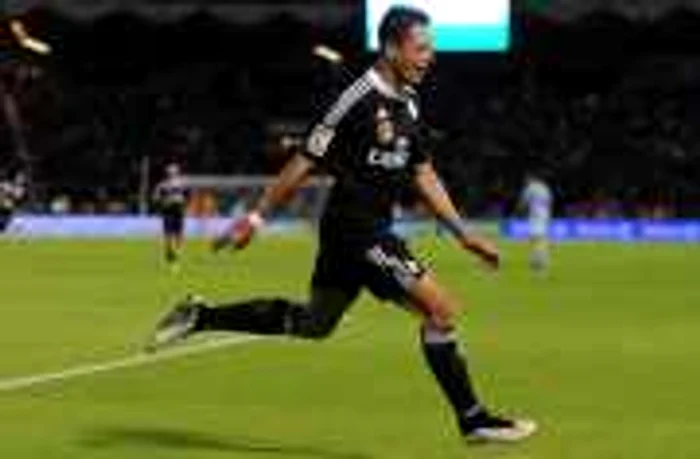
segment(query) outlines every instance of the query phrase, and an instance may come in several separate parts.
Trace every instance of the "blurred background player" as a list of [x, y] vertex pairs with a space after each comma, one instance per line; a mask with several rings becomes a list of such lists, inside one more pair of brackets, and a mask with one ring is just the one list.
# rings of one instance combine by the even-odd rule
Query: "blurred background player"
[[18, 173], [14, 179], [7, 179], [0, 181], [0, 233], [6, 232], [11, 224], [13, 216], [18, 206], [24, 197], [26, 192], [26, 176], [22, 173]]
[[164, 317], [157, 326], [152, 345], [156, 348], [204, 331], [234, 331], [262, 335], [280, 335], [319, 340], [329, 337], [364, 288], [380, 299], [393, 302], [413, 312], [421, 318], [420, 343], [426, 363], [453, 409], [461, 435], [468, 439], [499, 441], [519, 441], [532, 435], [536, 429], [535, 422], [503, 418], [490, 413], [477, 397], [468, 373], [466, 357], [459, 350], [456, 332], [456, 314], [460, 307], [443, 288], [432, 272], [413, 256], [404, 241], [391, 232], [392, 210], [403, 192], [414, 187], [434, 216], [442, 221], [462, 247], [496, 269], [499, 265], [499, 252], [489, 241], [467, 230], [437, 175], [420, 129], [421, 119], [414, 85], [419, 84], [433, 63], [434, 51], [429, 17], [421, 11], [404, 7], [394, 7], [383, 18], [380, 28], [381, 56], [373, 66], [345, 90], [312, 129], [305, 150], [290, 160], [272, 185], [246, 216], [215, 242], [216, 250], [231, 245], [238, 249], [246, 247], [263, 224], [266, 215], [286, 201], [318, 165], [329, 170], [336, 179], [320, 225], [319, 246], [309, 302], [303, 303], [283, 298], [257, 298], [212, 306], [197, 298], [188, 298]]
[[543, 178], [542, 173], [529, 173], [525, 179], [525, 184], [520, 199], [519, 207], [527, 213], [531, 248], [530, 259], [530, 268], [537, 273], [542, 273], [546, 271], [550, 264], [549, 230], [552, 216], [553, 200], [553, 194], [550, 188]]
[[162, 218], [164, 243], [164, 251], [166, 262], [172, 267], [177, 269], [180, 253], [182, 249], [187, 192], [185, 181], [179, 165], [171, 162], [165, 169], [165, 177], [157, 186], [154, 192], [154, 198]]

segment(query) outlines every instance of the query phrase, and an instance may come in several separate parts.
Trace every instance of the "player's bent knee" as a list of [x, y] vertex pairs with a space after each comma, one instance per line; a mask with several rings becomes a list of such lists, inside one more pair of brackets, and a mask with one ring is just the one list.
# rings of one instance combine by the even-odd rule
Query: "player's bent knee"
[[333, 329], [329, 330], [311, 330], [307, 331], [298, 337], [313, 341], [322, 341], [328, 338], [332, 335]]
[[305, 327], [301, 330], [300, 329], [299, 337], [311, 340], [320, 341], [328, 338], [332, 335], [335, 328], [334, 326], [320, 325], [314, 325], [309, 326]]
[[454, 329], [458, 320], [458, 315], [460, 308], [458, 304], [454, 302], [448, 297], [444, 296], [441, 301], [434, 304], [426, 318], [426, 323], [432, 327], [444, 330], [449, 330]]
[[333, 318], [322, 316], [315, 316], [311, 315], [311, 316], [306, 317], [297, 333], [299, 337], [311, 340], [324, 340], [332, 335], [338, 322]]
[[438, 330], [447, 332], [455, 329], [456, 323], [455, 317], [451, 315], [432, 315], [426, 317], [423, 323], [425, 329]]
[[424, 324], [432, 328], [444, 330], [453, 329], [457, 321], [457, 315], [458, 307], [448, 302], [434, 302], [428, 308], [423, 308], [424, 314]]
[[437, 325], [442, 325], [446, 326], [454, 323], [458, 312], [460, 308], [459, 304], [439, 285], [433, 276], [429, 274], [425, 274], [411, 290], [411, 294], [413, 306], [423, 315], [426, 320]]

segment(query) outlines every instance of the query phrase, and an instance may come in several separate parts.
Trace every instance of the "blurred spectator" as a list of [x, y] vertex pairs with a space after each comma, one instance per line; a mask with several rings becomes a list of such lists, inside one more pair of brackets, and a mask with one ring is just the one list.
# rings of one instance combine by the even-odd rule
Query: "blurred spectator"
[[58, 215], [67, 214], [71, 212], [71, 205], [69, 197], [66, 195], [58, 195], [51, 200], [49, 207], [50, 213]]
[[[69, 202], [80, 203], [71, 210], [123, 212], [135, 208], [132, 198], [139, 185], [142, 160], [148, 156], [155, 165], [177, 160], [194, 173], [221, 174], [271, 174], [293, 150], [303, 145], [303, 126], [308, 125], [315, 111], [310, 99], [319, 81], [335, 90], [349, 76], [341, 69], [316, 62], [310, 52], [318, 36], [351, 36], [336, 29], [327, 30], [286, 17], [255, 26], [239, 26], [202, 14], [173, 26], [139, 19], [126, 41], [148, 45], [128, 47], [121, 30], [137, 20], [126, 13], [82, 23], [44, 12], [54, 37], [60, 37], [61, 50], [50, 63], [33, 58], [4, 62], [1, 81], [17, 101], [30, 158], [16, 158], [13, 132], [0, 124], [0, 156], [4, 163], [31, 161], [33, 184], [44, 190], [67, 190]], [[697, 55], [700, 35], [674, 35], [676, 22], [700, 22], [698, 14], [689, 11], [667, 15], [650, 24], [615, 19], [609, 28], [610, 14], [592, 15], [570, 23], [557, 23], [544, 18], [515, 18], [514, 52], [502, 55], [443, 56], [436, 70], [437, 92], [430, 84], [423, 88], [424, 109], [431, 123], [447, 134], [435, 150], [436, 161], [459, 203], [473, 215], [499, 217], [509, 214], [526, 169], [546, 166], [561, 199], [560, 214], [607, 218], [639, 213], [649, 217], [700, 216], [700, 144], [696, 127], [700, 121], [700, 59]], [[242, 49], [208, 46], [214, 36], [217, 42], [241, 42], [251, 45]], [[348, 37], [341, 48], [361, 51]], [[653, 196], [661, 188], [664, 200]]]

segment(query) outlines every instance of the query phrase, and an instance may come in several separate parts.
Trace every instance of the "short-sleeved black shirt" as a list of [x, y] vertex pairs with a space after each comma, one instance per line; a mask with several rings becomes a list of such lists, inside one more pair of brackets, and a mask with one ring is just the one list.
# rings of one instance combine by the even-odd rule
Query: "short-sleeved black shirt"
[[312, 129], [309, 136], [305, 154], [316, 161], [336, 178], [321, 223], [321, 242], [333, 242], [367, 244], [388, 231], [392, 220], [392, 209], [402, 193], [412, 186], [416, 166], [428, 160], [422, 129], [416, 92], [409, 87], [399, 92], [387, 83], [375, 69], [371, 68], [346, 89]]

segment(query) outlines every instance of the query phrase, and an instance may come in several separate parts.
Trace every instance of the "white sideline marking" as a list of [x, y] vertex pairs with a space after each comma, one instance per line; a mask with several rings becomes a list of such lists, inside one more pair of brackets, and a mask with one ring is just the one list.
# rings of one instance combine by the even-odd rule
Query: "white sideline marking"
[[55, 372], [50, 372], [14, 378], [0, 379], [0, 392], [8, 392], [53, 382], [62, 381], [121, 369], [138, 367], [150, 364], [203, 353], [246, 343], [260, 339], [252, 336], [234, 336], [228, 338], [211, 340], [196, 344], [169, 349], [150, 354], [145, 353], [95, 364], [78, 366]]

